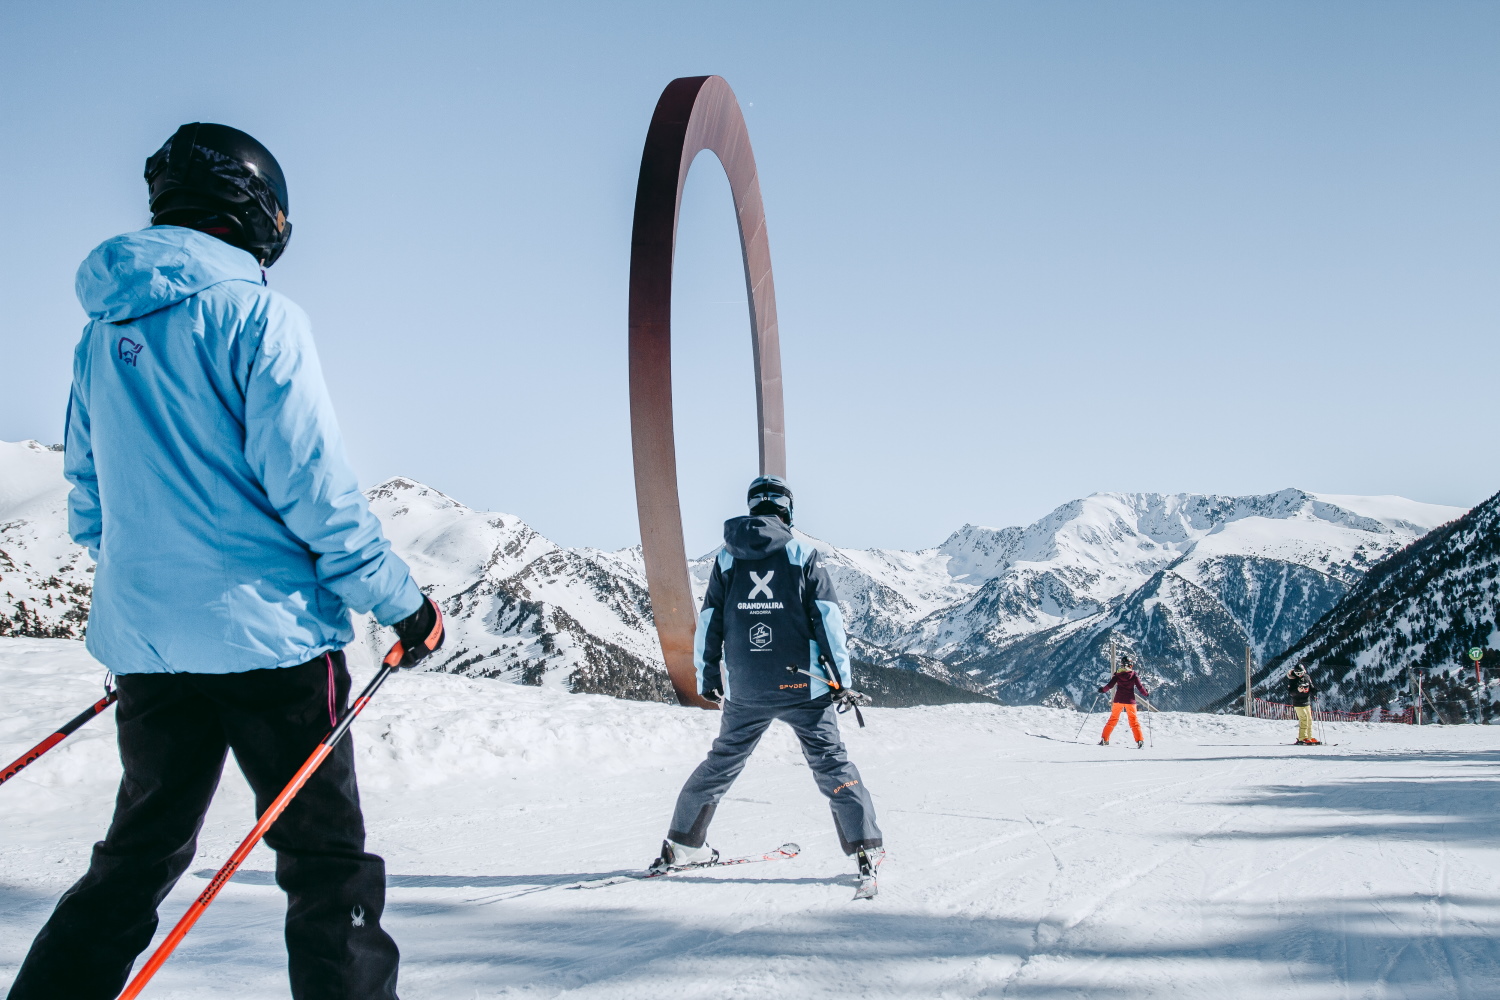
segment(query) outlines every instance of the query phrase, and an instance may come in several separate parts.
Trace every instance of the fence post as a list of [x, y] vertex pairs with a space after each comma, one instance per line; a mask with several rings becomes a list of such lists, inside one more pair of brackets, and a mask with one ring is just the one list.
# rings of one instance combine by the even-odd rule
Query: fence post
[[1253, 714], [1252, 675], [1251, 649], [1248, 644], [1245, 648], [1245, 716], [1250, 718]]
[[1416, 668], [1417, 688], [1417, 706], [1416, 711], [1417, 725], [1423, 725], [1423, 680], [1420, 668]]

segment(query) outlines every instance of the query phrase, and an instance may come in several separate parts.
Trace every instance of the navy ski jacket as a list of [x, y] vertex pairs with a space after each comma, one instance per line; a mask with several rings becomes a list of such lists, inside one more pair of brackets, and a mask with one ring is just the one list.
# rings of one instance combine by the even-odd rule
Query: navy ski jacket
[[[827, 695], [831, 689], [823, 678], [836, 675], [840, 686], [852, 686], [852, 675], [842, 617], [832, 582], [814, 547], [794, 538], [789, 527], [776, 516], [742, 516], [725, 521], [725, 542], [712, 569], [695, 636], [695, 663], [700, 694], [720, 689], [726, 698], [739, 704], [773, 706], [800, 704]], [[793, 672], [804, 669], [820, 677]]]

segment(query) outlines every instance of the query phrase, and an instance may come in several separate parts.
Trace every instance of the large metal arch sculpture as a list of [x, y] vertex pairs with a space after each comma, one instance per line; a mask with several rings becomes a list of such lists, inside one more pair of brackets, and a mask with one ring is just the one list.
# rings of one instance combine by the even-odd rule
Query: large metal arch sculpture
[[720, 76], [677, 78], [664, 89], [650, 123], [639, 174], [632, 236], [629, 303], [629, 377], [634, 474], [645, 568], [655, 621], [668, 673], [680, 703], [713, 709], [697, 692], [693, 653], [696, 619], [684, 539], [677, 481], [671, 369], [671, 300], [676, 231], [682, 193], [690, 167], [698, 153], [708, 149], [716, 155], [728, 176], [738, 223], [750, 311], [761, 475], [785, 475], [784, 413], [776, 306], [765, 217], [754, 157], [743, 115], [731, 88]]

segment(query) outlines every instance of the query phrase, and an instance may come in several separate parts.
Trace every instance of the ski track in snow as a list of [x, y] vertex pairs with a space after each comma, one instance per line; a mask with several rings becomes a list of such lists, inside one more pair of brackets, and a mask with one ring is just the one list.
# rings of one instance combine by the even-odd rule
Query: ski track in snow
[[[403, 950], [402, 995], [436, 1000], [838, 997], [917, 998], [1427, 998], [1500, 996], [1500, 844], [1492, 818], [1500, 805], [1500, 731], [1474, 726], [1328, 725], [1339, 747], [1294, 749], [1295, 723], [1162, 713], [1153, 747], [1073, 745], [1078, 713], [975, 705], [868, 710], [869, 729], [845, 728], [852, 755], [870, 783], [890, 847], [877, 901], [853, 902], [853, 865], [839, 853], [828, 813], [788, 730], [775, 726], [718, 812], [710, 840], [727, 855], [763, 851], [791, 839], [804, 847], [797, 859], [578, 891], [569, 884], [640, 868], [654, 856], [677, 790], [717, 729], [712, 713], [435, 674], [409, 674], [390, 681], [353, 729], [372, 844], [391, 872], [386, 923]], [[59, 895], [81, 872], [109, 817], [117, 775], [111, 710], [0, 789], [0, 989], [7, 988], [30, 940]], [[274, 858], [259, 847], [151, 986], [150, 998], [285, 998], [281, 895], [270, 878]], [[0, 639], [0, 756], [8, 761], [97, 697], [103, 670], [72, 640]], [[248, 790], [231, 767], [206, 824], [191, 873], [217, 869], [253, 821]], [[164, 903], [161, 936], [207, 882], [189, 873]]]

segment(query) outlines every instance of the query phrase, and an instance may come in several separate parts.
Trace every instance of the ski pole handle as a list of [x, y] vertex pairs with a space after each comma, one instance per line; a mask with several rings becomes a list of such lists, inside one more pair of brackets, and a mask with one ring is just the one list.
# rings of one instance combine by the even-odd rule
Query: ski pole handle
[[404, 652], [398, 641], [386, 656], [378, 673], [366, 686], [353, 704], [261, 816], [253, 828], [226, 862], [119, 996], [118, 1000], [132, 1000], [137, 997], [170, 956], [259, 842], [342, 738], [382, 684], [394, 672]]
[[106, 696], [76, 716], [41, 742], [0, 771], [0, 785], [7, 781], [89, 721], [104, 711], [118, 699], [118, 693], [111, 687], [106, 687]]
[[788, 666], [789, 671], [802, 674], [811, 678], [822, 681], [828, 685], [835, 692], [840, 691], [842, 687], [837, 677], [837, 672], [829, 668], [820, 661], [820, 666], [824, 666], [825, 675], [816, 674], [804, 669]]

